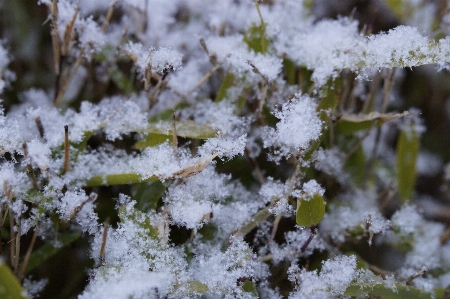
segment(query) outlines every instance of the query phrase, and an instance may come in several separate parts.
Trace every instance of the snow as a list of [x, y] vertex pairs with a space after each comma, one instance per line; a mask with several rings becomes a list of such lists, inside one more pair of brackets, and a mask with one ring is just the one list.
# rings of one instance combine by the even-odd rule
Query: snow
[[289, 280], [296, 284], [295, 291], [290, 294], [289, 298], [322, 298], [334, 295], [342, 295], [349, 284], [356, 276], [356, 256], [342, 256], [333, 258], [324, 262], [319, 275], [316, 271], [299, 270], [298, 265], [292, 264], [288, 271], [289, 275]]
[[182, 56], [179, 52], [167, 47], [163, 47], [158, 50], [154, 50], [149, 54], [150, 58], [149, 62], [151, 66], [151, 70], [158, 73], [163, 74], [167, 71], [176, 70], [180, 69], [182, 64]]
[[307, 197], [311, 197], [317, 194], [321, 196], [323, 196], [325, 192], [325, 189], [321, 186], [318, 184], [316, 180], [309, 180], [309, 181], [303, 184], [302, 189], [305, 194], [306, 192], [306, 195]]
[[197, 122], [201, 124], [208, 124], [213, 128], [219, 130], [221, 134], [230, 136], [231, 137], [240, 137], [248, 131], [250, 120], [248, 117], [243, 117], [237, 116], [234, 112], [235, 106], [229, 101], [224, 100], [218, 103], [207, 101], [201, 101], [194, 105], [191, 109], [187, 109], [181, 112], [181, 116], [183, 119], [187, 119], [191, 117]]
[[282, 63], [281, 59], [259, 53], [255, 53], [248, 50], [246, 45], [243, 41], [243, 35], [232, 35], [234, 36], [220, 37], [213, 37], [207, 40], [206, 43], [210, 52], [216, 55], [219, 62], [230, 66], [232, 73], [242, 76], [246, 76], [247, 79], [252, 80], [256, 82], [261, 81], [262, 78], [258, 78], [258, 74], [255, 73], [250, 63], [254, 65], [258, 70], [267, 80], [272, 81], [277, 77], [281, 70]]
[[274, 114], [279, 120], [275, 129], [271, 128], [267, 128], [267, 132], [264, 141], [264, 147], [275, 147], [280, 148], [275, 152], [280, 156], [289, 157], [307, 149], [312, 140], [316, 140], [320, 137], [323, 124], [316, 111], [317, 105], [311, 98], [306, 95], [296, 94], [295, 98], [281, 107], [281, 111], [275, 111]]
[[39, 298], [39, 294], [45, 287], [48, 283], [48, 279], [43, 279], [36, 281], [34, 281], [30, 278], [25, 278], [23, 282], [23, 287], [26, 291], [28, 299], [30, 299]]
[[343, 161], [344, 155], [338, 148], [334, 147], [330, 149], [325, 149], [321, 148], [315, 152], [314, 157], [314, 167], [318, 170], [322, 171], [327, 174], [333, 176], [340, 183], [344, 185], [350, 180], [344, 169], [344, 165]]
[[[357, 22], [349, 18], [316, 20], [309, 10], [310, 1], [282, 0], [259, 4], [269, 43], [265, 54], [250, 50], [244, 39], [248, 30], [262, 23], [253, 1], [154, 0], [88, 1], [59, 0], [57, 27], [61, 43], [68, 36], [70, 40], [63, 48], [62, 65], [67, 75], [82, 52], [83, 58], [59, 106], [53, 106], [56, 85], [14, 91], [20, 103], [7, 102], [0, 112], [0, 151], [3, 156], [0, 168], [0, 207], [10, 207], [16, 222], [21, 215], [21, 235], [39, 224], [39, 237], [56, 246], [58, 229], [53, 224], [55, 214], [68, 230], [82, 232], [91, 239], [91, 257], [96, 263], [85, 291], [77, 298], [216, 298], [254, 298], [253, 294], [242, 290], [243, 280], [254, 282], [262, 298], [282, 298], [281, 294], [268, 281], [272, 264], [292, 263], [287, 273], [294, 286], [288, 298], [313, 298], [342, 297], [350, 283], [377, 282], [396, 290], [397, 276], [407, 278], [426, 267], [430, 276], [414, 279], [413, 284], [426, 292], [449, 285], [450, 275], [441, 272], [449, 267], [450, 246], [439, 241], [445, 230], [444, 225], [424, 218], [416, 206], [406, 204], [397, 209], [389, 220], [383, 213], [377, 200], [381, 188], [395, 179], [387, 165], [396, 158], [391, 144], [398, 132], [383, 125], [380, 139], [372, 131], [362, 144], [369, 158], [375, 141], [383, 161], [373, 164], [374, 176], [368, 177], [364, 189], [355, 187], [345, 169], [344, 137], [325, 134], [328, 125], [318, 116], [331, 111], [317, 111], [322, 89], [343, 71], [354, 71], [360, 80], [383, 69], [435, 64], [442, 68], [449, 67], [450, 37], [434, 40], [432, 28], [436, 6], [416, 1], [407, 2], [417, 9], [403, 23], [413, 26], [400, 26], [383, 33], [366, 36], [360, 33]], [[85, 190], [88, 180], [99, 177], [106, 186], [110, 175], [129, 175], [143, 180], [162, 180], [165, 192], [157, 208], [144, 213], [138, 209], [129, 194], [120, 194], [116, 209], [120, 220], [104, 230], [96, 212], [96, 193]], [[383, 235], [376, 239], [396, 248], [408, 247], [404, 264], [384, 281], [369, 271], [356, 269], [357, 258], [337, 249], [337, 245], [365, 237], [370, 244], [374, 234]], [[181, 138], [178, 148], [167, 142], [140, 150], [132, 148], [131, 137], [148, 135], [150, 118], [175, 110], [178, 119], [212, 127], [218, 134], [204, 140]], [[293, 217], [292, 200], [326, 194], [324, 186], [328, 188], [327, 209], [317, 233], [305, 249], [312, 233], [292, 224], [282, 241], [270, 237], [275, 216]], [[250, 162], [234, 161], [260, 172], [264, 179], [234, 180], [220, 165], [245, 154], [251, 157]], [[311, 86], [307, 92], [302, 86], [287, 83], [283, 69], [283, 58], [293, 62], [297, 71], [311, 70]], [[14, 55], [8, 51], [8, 39], [0, 42], [0, 94], [15, 77], [8, 69]], [[418, 162], [418, 173], [431, 177], [441, 173], [443, 162], [436, 155], [421, 151]], [[108, 86], [113, 70], [130, 80], [133, 90], [125, 95], [120, 85]], [[329, 256], [316, 271], [300, 267], [318, 251]], [[418, 134], [426, 132], [419, 116], [396, 122]], [[188, 241], [180, 245], [170, 239], [176, 226], [192, 231]], [[69, 127], [70, 170], [64, 171], [64, 125]], [[38, 295], [45, 282], [27, 280], [23, 283], [31, 298]], [[233, 82], [219, 102], [214, 100], [226, 74], [233, 74]], [[256, 244], [246, 244], [240, 231], [254, 224]], [[111, 4], [115, 5], [115, 13], [108, 28], [102, 27], [106, 11]], [[363, 99], [368, 90], [361, 80], [355, 93]], [[105, 84], [106, 93], [98, 95], [93, 82]], [[295, 177], [289, 178], [296, 162], [302, 167]], [[335, 178], [339, 186], [329, 185], [324, 173]], [[446, 181], [450, 180], [450, 163], [444, 168]], [[49, 9], [50, 20], [52, 0], [41, 0]], [[205, 237], [204, 228], [213, 230], [211, 238]], [[36, 120], [41, 122], [44, 132], [41, 137]], [[9, 93], [4, 93], [5, 102], [11, 100]], [[87, 147], [81, 143], [93, 136]], [[21, 82], [28, 87], [26, 73]], [[151, 87], [144, 91], [142, 80]], [[103, 244], [105, 248], [104, 257], [99, 255]], [[73, 30], [67, 32], [74, 17]], [[198, 42], [204, 38], [205, 50]], [[112, 190], [131, 190], [134, 186]], [[29, 165], [34, 170], [27, 175]]]

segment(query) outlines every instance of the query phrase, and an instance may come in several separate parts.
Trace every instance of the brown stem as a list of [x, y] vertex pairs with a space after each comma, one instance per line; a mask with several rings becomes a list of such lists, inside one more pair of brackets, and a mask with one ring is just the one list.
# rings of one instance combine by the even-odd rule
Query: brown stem
[[66, 223], [74, 219], [76, 216], [87, 203], [93, 201], [97, 198], [97, 195], [94, 193], [92, 193], [88, 198], [88, 199], [83, 202], [72, 211], [70, 215], [68, 220], [64, 222], [66, 222]]
[[10, 231], [10, 236], [11, 238], [9, 242], [10, 244], [10, 263], [12, 268], [14, 269], [15, 261], [15, 244], [14, 239], [16, 236], [15, 237], [14, 226], [14, 217], [11, 209], [9, 209], [9, 213]]
[[443, 244], [445, 243], [450, 236], [450, 225], [449, 225], [442, 235], [440, 237], [440, 243]]
[[[33, 187], [35, 190], [39, 190], [33, 170], [32, 165], [29, 163], [27, 163], [27, 175], [32, 183]], [[28, 150], [26, 142], [25, 144], [24, 142], [22, 146], [23, 147], [24, 155], [25, 160], [28, 156]]]
[[54, 62], [55, 74], [58, 76], [60, 73], [60, 60], [61, 56], [60, 49], [60, 40], [58, 26], [58, 13], [57, 0], [53, 0], [52, 3], [52, 12], [51, 31], [52, 43], [54, 58]]
[[78, 2], [78, 4], [70, 22], [66, 24], [66, 30], [64, 35], [64, 39], [61, 46], [61, 55], [62, 57], [66, 56], [69, 51], [69, 47], [70, 47], [73, 36], [72, 34], [77, 14], [78, 16], [79, 8], [80, 4]]
[[107, 218], [104, 223], [104, 228], [102, 238], [102, 244], [100, 250], [100, 265], [103, 265], [104, 263], [104, 259], [106, 246], [107, 238], [107, 234], [109, 226], [109, 218]]
[[219, 64], [217, 64], [202, 77], [196, 84], [188, 93], [192, 93], [194, 91], [199, 87], [210, 77], [222, 66]]
[[178, 140], [176, 126], [176, 120], [175, 111], [173, 111], [172, 119], [173, 123], [172, 122], [173, 132], [172, 136], [173, 138], [173, 148], [175, 157], [178, 159]]
[[381, 113], [385, 113], [387, 111], [388, 105], [390, 101], [390, 95], [391, 95], [394, 82], [393, 78], [396, 70], [396, 68], [391, 69], [393, 70], [388, 71], [388, 72], [384, 81], [383, 96], [383, 101], [382, 106]]
[[102, 30], [104, 33], [109, 24], [112, 17], [114, 11], [114, 7], [117, 1], [118, 0], [114, 0], [110, 5], [107, 12], [105, 19], [102, 25]]
[[427, 270], [424, 265], [421, 270], [416, 273], [412, 275], [406, 280], [406, 284], [409, 285], [411, 285], [413, 280], [421, 276], [426, 274], [427, 272]]
[[309, 238], [307, 240], [301, 248], [301, 252], [303, 252], [305, 251], [307, 247], [316, 235], [318, 230], [316, 226], [314, 225], [313, 224], [310, 228], [311, 231], [310, 234]]
[[39, 229], [39, 223], [38, 223], [35, 228], [32, 238], [27, 250], [26, 254], [22, 263], [18, 277], [18, 280], [21, 281], [23, 280], [25, 273], [26, 268], [29, 262], [29, 259], [31, 255], [32, 251], [34, 247], [35, 241], [36, 241]]
[[18, 215], [17, 228], [17, 233], [15, 239], [15, 252], [14, 268], [14, 273], [17, 277], [18, 272], [19, 260], [20, 255], [21, 239], [21, 215]]
[[84, 52], [84, 49], [81, 49], [78, 56], [76, 61], [67, 77], [66, 77], [62, 86], [59, 91], [58, 91], [54, 101], [54, 106], [57, 106], [62, 98], [69, 85], [69, 84], [73, 78], [78, 68], [81, 64]]
[[44, 138], [44, 136], [45, 132], [40, 118], [39, 116], [35, 118], [35, 122], [39, 132], [40, 137], [43, 138]]
[[68, 134], [69, 134], [67, 125], [65, 125], [64, 128], [65, 132], [64, 139], [64, 172], [65, 174], [70, 170], [70, 166], [69, 153], [70, 155], [69, 148], [69, 141]]
[[271, 234], [270, 238], [268, 242], [269, 245], [273, 239], [274, 239], [280, 222], [283, 216], [283, 215], [281, 212], [275, 219], [273, 225]]
[[258, 181], [261, 185], [265, 183], [265, 178], [261, 171], [261, 170], [257, 162], [254, 158], [250, 156], [249, 150], [246, 147], [244, 151], [244, 152], [252, 167], [255, 172], [256, 177]]

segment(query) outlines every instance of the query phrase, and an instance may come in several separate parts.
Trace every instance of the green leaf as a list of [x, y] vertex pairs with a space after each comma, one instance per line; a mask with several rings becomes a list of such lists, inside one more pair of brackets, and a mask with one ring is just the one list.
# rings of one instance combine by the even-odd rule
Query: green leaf
[[316, 193], [308, 200], [302, 199], [298, 199], [297, 202], [296, 223], [301, 226], [309, 227], [316, 226], [320, 222], [323, 217], [325, 213], [325, 207], [326, 203], [321, 195]]
[[161, 181], [157, 180], [152, 182], [145, 182], [138, 185], [135, 194], [132, 198], [137, 201], [135, 207], [139, 210], [143, 212], [147, 212], [151, 210], [156, 210], [159, 201], [164, 194], [166, 189], [164, 185]]
[[297, 84], [296, 74], [297, 72], [295, 63], [291, 60], [286, 58], [284, 59], [283, 60], [283, 67], [286, 78], [286, 80], [289, 85], [293, 85]]
[[353, 181], [357, 187], [362, 187], [363, 182], [365, 173], [365, 158], [364, 151], [362, 146], [361, 146], [351, 155], [350, 155], [346, 162], [345, 166], [347, 170], [351, 176], [353, 180]]
[[[200, 124], [190, 120], [186, 120], [184, 121], [176, 121], [175, 125], [177, 133], [177, 136], [188, 138], [199, 139], [205, 139], [214, 137], [218, 131], [206, 124]], [[164, 120], [154, 123], [150, 123], [148, 127], [143, 130], [137, 132], [139, 133], [143, 133], [158, 134], [168, 136], [173, 136], [173, 121], [165, 121]]]
[[216, 235], [218, 231], [218, 229], [217, 225], [211, 222], [207, 222], [209, 223], [205, 223], [198, 231], [198, 233], [202, 235], [202, 239], [212, 241], [210, 240], [214, 240], [214, 238]]
[[146, 179], [142, 179], [141, 175], [133, 173], [127, 173], [123, 174], [119, 174], [101, 175], [95, 176], [91, 178], [86, 181], [86, 187], [107, 186], [116, 185], [131, 184], [135, 184], [145, 182], [149, 182], [158, 180], [158, 178], [153, 176]]
[[396, 163], [397, 185], [399, 196], [403, 202], [410, 201], [412, 198], [416, 180], [417, 173], [416, 172], [416, 163], [419, 150], [420, 139], [418, 134], [414, 128], [414, 124], [404, 127], [400, 132], [397, 144]]
[[170, 140], [170, 138], [168, 135], [158, 134], [148, 134], [148, 135], [141, 139], [133, 145], [135, 149], [139, 149], [141, 150], [150, 147], [156, 146]]
[[186, 291], [185, 294], [195, 294], [207, 292], [209, 290], [208, 286], [204, 284], [194, 280], [190, 280], [185, 283], [184, 287]]
[[207, 292], [209, 290], [208, 286], [198, 281], [192, 280], [188, 280], [190, 281], [187, 281], [182, 284], [178, 284], [174, 286], [174, 289], [172, 293], [182, 294], [183, 296], [190, 297], [190, 295], [196, 295]]
[[385, 0], [384, 2], [387, 4], [390, 9], [395, 15], [399, 20], [405, 19], [403, 18], [405, 17], [404, 10], [404, 1], [402, 0]]
[[69, 143], [80, 152], [84, 150], [86, 147], [89, 140], [94, 134], [94, 132], [92, 131], [85, 131], [83, 135], [82, 141], [79, 143], [71, 143], [73, 142]]
[[131, 94], [133, 91], [133, 84], [131, 80], [129, 80], [121, 70], [117, 68], [116, 68], [112, 70], [111, 75], [111, 79], [120, 90], [127, 95]]
[[[428, 299], [435, 298], [431, 293], [425, 292], [416, 288], [411, 286], [407, 286], [400, 284], [395, 284], [395, 291], [381, 284], [370, 282], [365, 283], [353, 283], [347, 288], [345, 292], [345, 296], [361, 297], [365, 297], [365, 294], [368, 294], [370, 298], [374, 297], [378, 298], [387, 299], [401, 299], [405, 298], [424, 299]], [[436, 296], [436, 298], [442, 298], [442, 296]]]
[[184, 108], [190, 107], [189, 103], [183, 102], [176, 105], [176, 106], [170, 109], [164, 110], [161, 112], [151, 117], [149, 121], [153, 123], [156, 123], [163, 120], [168, 121], [172, 121], [173, 117], [173, 112], [178, 110], [182, 110]]
[[224, 78], [222, 83], [216, 96], [215, 102], [219, 102], [223, 100], [227, 95], [227, 92], [230, 87], [233, 86], [233, 85], [235, 78], [233, 74], [231, 73], [227, 73]]
[[[335, 111], [340, 99], [340, 89], [341, 82], [340, 77], [328, 80], [327, 84], [322, 88], [322, 96], [316, 111], [325, 111], [330, 110], [333, 112]], [[329, 118], [327, 113], [322, 113], [321, 120], [325, 121]]]
[[57, 238], [57, 243], [60, 245], [56, 247], [48, 243], [47, 243], [38, 248], [39, 249], [34, 250], [30, 257], [25, 273], [27, 274], [34, 269], [39, 266], [57, 253], [65, 246], [77, 240], [80, 236], [80, 232], [75, 232], [71, 233], [65, 233], [59, 234]]
[[242, 289], [246, 292], [252, 293], [252, 295], [257, 296], [258, 296], [257, 289], [256, 290], [256, 285], [251, 280], [247, 279], [242, 285]]
[[[171, 139], [173, 134], [173, 121], [162, 120], [155, 123], [150, 123], [147, 129], [141, 131], [138, 133], [150, 133], [137, 142], [134, 146], [137, 149], [143, 149], [151, 146], [155, 146], [164, 142], [168, 139], [172, 140]], [[211, 138], [215, 137], [218, 131], [206, 124], [200, 124], [190, 120], [183, 121], [176, 121], [175, 125], [176, 129], [177, 136], [186, 138], [199, 139], [204, 139]]]
[[268, 48], [269, 42], [267, 38], [265, 33], [266, 25], [265, 23], [262, 23], [258, 25], [257, 24], [253, 24], [247, 31], [244, 36], [244, 41], [248, 46], [249, 48], [258, 53], [266, 53]]
[[24, 294], [26, 294], [19, 282], [10, 269], [6, 264], [0, 261], [0, 298], [5, 299], [22, 299], [29, 298]]

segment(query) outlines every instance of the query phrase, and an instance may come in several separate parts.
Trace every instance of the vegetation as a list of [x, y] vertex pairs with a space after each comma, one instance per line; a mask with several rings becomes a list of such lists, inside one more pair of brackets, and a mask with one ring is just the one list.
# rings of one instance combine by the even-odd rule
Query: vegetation
[[1, 2], [0, 82], [1, 109], [0, 118], [0, 238], [0, 298], [450, 298], [450, 192], [449, 115], [448, 64], [450, 60], [450, 16], [446, 1], [302, 1], [294, 0], [256, 1], [129, 0], [77, 1], [68, 0], [6, 1]]

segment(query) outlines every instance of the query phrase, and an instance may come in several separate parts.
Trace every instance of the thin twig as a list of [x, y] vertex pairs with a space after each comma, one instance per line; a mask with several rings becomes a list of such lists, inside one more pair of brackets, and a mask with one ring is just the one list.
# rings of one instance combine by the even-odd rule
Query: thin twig
[[196, 84], [189, 92], [190, 93], [191, 93], [199, 87], [208, 79], [222, 66], [219, 64], [218, 64], [215, 66], [204, 75]]
[[265, 183], [266, 181], [266, 180], [257, 162], [254, 158], [250, 156], [250, 153], [248, 149], [246, 147], [244, 151], [244, 152], [254, 170], [256, 178], [261, 185]]
[[102, 31], [105, 32], [109, 24], [112, 17], [114, 11], [114, 7], [117, 1], [118, 0], [114, 0], [110, 5], [108, 9], [107, 14], [106, 13], [105, 19], [102, 25]]
[[52, 45], [54, 57], [54, 64], [55, 74], [58, 76], [60, 73], [60, 40], [58, 26], [58, 13], [57, 0], [53, 0], [52, 3], [52, 16], [51, 29]]
[[396, 69], [397, 68], [392, 68], [392, 70], [388, 71], [384, 81], [383, 96], [383, 101], [381, 111], [381, 113], [385, 113], [387, 110], [390, 101], [394, 80], [393, 80]]
[[29, 245], [25, 256], [21, 265], [20, 271], [18, 276], [18, 280], [21, 281], [23, 280], [25, 273], [26, 268], [29, 262], [29, 259], [31, 255], [32, 251], [34, 247], [35, 241], [36, 241], [39, 229], [39, 223], [38, 223], [35, 228], [31, 241]]
[[69, 47], [70, 47], [73, 36], [72, 33], [76, 19], [77, 16], [79, 11], [80, 3], [78, 3], [78, 4], [70, 22], [66, 24], [66, 29], [63, 42], [61, 46], [61, 54], [63, 57], [66, 56], [69, 51]]
[[273, 225], [270, 237], [268, 241], [268, 244], [270, 244], [273, 240], [274, 239], [280, 222], [283, 216], [283, 213], [280, 213], [275, 219], [273, 223]]
[[17, 227], [17, 232], [15, 240], [15, 252], [14, 268], [14, 273], [17, 277], [18, 272], [19, 260], [20, 255], [21, 239], [21, 215], [18, 215], [18, 219], [16, 227]]
[[173, 148], [174, 154], [177, 159], [179, 158], [178, 153], [178, 140], [176, 126], [176, 120], [175, 111], [173, 111], [172, 118], [172, 124], [173, 130], [172, 134], [173, 140]]
[[445, 243], [450, 236], [450, 224], [445, 231], [440, 237], [440, 243], [443, 244]]
[[95, 193], [92, 193], [89, 197], [74, 209], [71, 213], [68, 220], [64, 222], [66, 222], [66, 223], [74, 219], [81, 210], [86, 204], [95, 200], [96, 200], [97, 196]]
[[411, 285], [413, 280], [417, 278], [426, 274], [427, 272], [427, 270], [425, 266], [423, 266], [420, 271], [419, 271], [411, 276], [406, 280], [406, 284], [409, 285]]
[[377, 72], [374, 77], [372, 83], [371, 82], [370, 88], [365, 100], [362, 111], [365, 114], [369, 113], [373, 107], [373, 103], [377, 92], [379, 88], [381, 80], [381, 73]]
[[59, 91], [54, 101], [54, 106], [57, 106], [62, 98], [69, 85], [69, 84], [73, 78], [78, 68], [81, 64], [83, 58], [84, 50], [85, 49], [81, 48], [78, 56], [76, 61], [72, 68], [72, 69], [67, 77], [64, 81], [63, 85]]
[[104, 227], [102, 237], [102, 242], [100, 250], [100, 265], [103, 265], [104, 263], [105, 250], [106, 248], [107, 236], [109, 225], [109, 218], [107, 218], [104, 223]]
[[[35, 190], [39, 190], [33, 170], [32, 165], [29, 163], [27, 163], [27, 175], [32, 183], [33, 187]], [[28, 150], [26, 142], [25, 144], [24, 142], [22, 146], [23, 148], [24, 154], [24, 158], [27, 159], [28, 157]]]
[[14, 228], [15, 224], [14, 223], [14, 217], [11, 209], [9, 209], [9, 213], [10, 231], [10, 238], [11, 236], [10, 243], [10, 260], [11, 268], [15, 269], [14, 268], [15, 262], [15, 251], [16, 253], [15, 246], [15, 242], [13, 242], [16, 237], [15, 235]]
[[301, 252], [304, 252], [309, 244], [310, 244], [314, 237], [315, 236], [317, 235], [318, 230], [316, 226], [314, 225], [313, 224], [310, 228], [311, 232], [310, 231], [310, 235], [306, 242], [305, 242], [301, 248]]
[[64, 128], [65, 131], [64, 136], [64, 172], [65, 174], [69, 172], [70, 168], [70, 157], [69, 140], [68, 136], [69, 134], [67, 125], [65, 125]]
[[44, 138], [45, 134], [45, 132], [40, 118], [39, 116], [35, 118], [35, 122], [41, 138]]
[[154, 106], [157, 102], [157, 96], [163, 91], [166, 84], [166, 81], [159, 79], [158, 82], [151, 92], [148, 97], [149, 101], [149, 106], [150, 108]]

